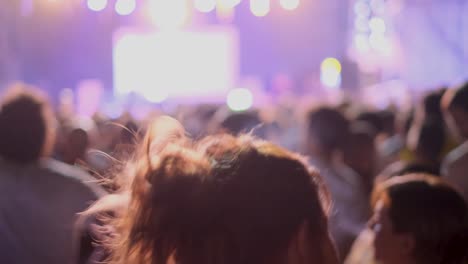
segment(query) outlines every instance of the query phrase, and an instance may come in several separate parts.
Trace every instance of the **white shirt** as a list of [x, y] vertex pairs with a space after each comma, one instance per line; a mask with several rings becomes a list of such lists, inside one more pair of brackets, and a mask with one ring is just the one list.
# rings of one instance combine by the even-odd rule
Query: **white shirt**
[[53, 160], [44, 160], [38, 164], [20, 165], [0, 161], [0, 263], [17, 263], [62, 264], [71, 263], [74, 257], [73, 232], [74, 224], [78, 213], [83, 211], [94, 201], [105, 193], [102, 189], [92, 182], [92, 177], [79, 169]]

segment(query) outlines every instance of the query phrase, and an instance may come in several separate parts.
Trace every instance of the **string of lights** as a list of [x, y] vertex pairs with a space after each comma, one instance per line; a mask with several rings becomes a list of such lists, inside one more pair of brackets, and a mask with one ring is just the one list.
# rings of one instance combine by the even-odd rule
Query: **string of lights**
[[[144, 7], [149, 6], [159, 6], [161, 9], [172, 8], [174, 1], [182, 8], [187, 7], [198, 12], [205, 13], [224, 11], [232, 9], [239, 5], [242, 1], [249, 2], [250, 9], [253, 15], [260, 17], [266, 16], [270, 13], [272, 4], [276, 4], [286, 11], [292, 11], [297, 9], [300, 5], [301, 0], [147, 0], [143, 1], [131, 0], [74, 0], [65, 2], [70, 3], [85, 4], [91, 11], [100, 12], [110, 8], [113, 8], [116, 14], [124, 16], [131, 15], [140, 6]], [[38, 0], [22, 0], [22, 6], [30, 7], [33, 2]], [[54, 4], [63, 3], [66, 1], [60, 0], [41, 0]]]

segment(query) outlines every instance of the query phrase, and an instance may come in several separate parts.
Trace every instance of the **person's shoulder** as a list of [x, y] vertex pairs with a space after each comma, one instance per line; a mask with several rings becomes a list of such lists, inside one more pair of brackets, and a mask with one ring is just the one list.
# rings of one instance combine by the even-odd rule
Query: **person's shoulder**
[[442, 174], [446, 175], [450, 174], [450, 170], [452, 170], [461, 167], [468, 169], [468, 141], [453, 150], [448, 154], [444, 160], [442, 168]]
[[57, 176], [60, 178], [63, 183], [81, 189], [85, 189], [91, 191], [97, 198], [101, 197], [106, 194], [106, 193], [98, 184], [96, 179], [83, 170], [77, 167], [69, 165], [59, 161], [52, 159], [46, 159], [41, 162], [42, 168], [50, 174]]
[[446, 160], [446, 161], [451, 162], [455, 162], [461, 159], [465, 159], [468, 158], [468, 141], [453, 150], [447, 155]]
[[369, 229], [364, 229], [361, 233], [356, 239], [351, 249], [350, 253], [347, 257], [344, 263], [347, 264], [357, 264], [355, 263], [364, 264], [371, 264], [376, 263], [372, 244], [375, 238], [375, 234]]
[[38, 174], [37, 164], [33, 163], [24, 164], [11, 162], [4, 160], [0, 158], [0, 193], [7, 189], [12, 188], [12, 186], [17, 186], [19, 182], [28, 181], [26, 176], [34, 174]]
[[353, 185], [359, 185], [360, 183], [360, 177], [358, 173], [346, 164], [339, 162], [341, 163], [338, 163], [334, 164], [335, 170], [340, 176], [342, 178], [349, 183]]
[[396, 162], [390, 164], [386, 167], [384, 169], [381, 173], [379, 173], [375, 180], [378, 183], [385, 181], [389, 179], [399, 172], [402, 171], [407, 164], [406, 162], [400, 161], [394, 161]]

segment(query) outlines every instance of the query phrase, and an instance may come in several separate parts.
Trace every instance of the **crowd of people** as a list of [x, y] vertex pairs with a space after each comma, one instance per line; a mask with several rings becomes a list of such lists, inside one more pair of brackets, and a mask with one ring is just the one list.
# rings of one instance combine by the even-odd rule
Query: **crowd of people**
[[459, 86], [434, 90], [415, 101], [412, 110], [403, 112], [395, 108], [375, 109], [356, 102], [344, 102], [338, 105], [315, 105], [304, 111], [285, 105], [242, 112], [231, 112], [220, 105], [199, 105], [170, 115], [154, 114], [143, 120], [135, 120], [128, 112], [115, 120], [98, 113], [89, 119], [54, 109], [40, 90], [25, 84], [14, 84], [0, 99], [0, 263], [79, 264], [103, 263], [122, 264], [144, 263], [165, 264], [313, 263], [328, 264], [342, 263], [353, 264], [468, 264], [468, 82]]

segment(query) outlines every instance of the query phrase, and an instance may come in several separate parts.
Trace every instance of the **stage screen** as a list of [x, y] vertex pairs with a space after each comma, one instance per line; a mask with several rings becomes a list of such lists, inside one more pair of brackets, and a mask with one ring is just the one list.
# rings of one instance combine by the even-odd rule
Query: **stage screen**
[[113, 61], [114, 89], [116, 96], [125, 95], [133, 92], [141, 95], [153, 102], [161, 102], [167, 99], [172, 101], [195, 102], [209, 102], [224, 101], [227, 91], [235, 86], [239, 74], [238, 51], [238, 35], [235, 29], [228, 27], [217, 27], [207, 31], [145, 32], [128, 29], [120, 30], [114, 34]]

